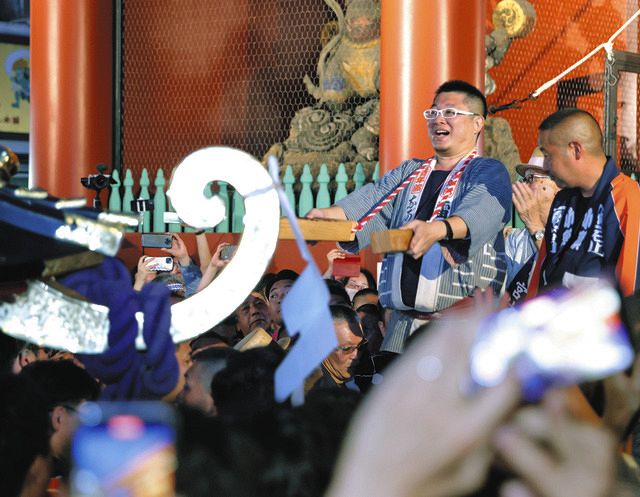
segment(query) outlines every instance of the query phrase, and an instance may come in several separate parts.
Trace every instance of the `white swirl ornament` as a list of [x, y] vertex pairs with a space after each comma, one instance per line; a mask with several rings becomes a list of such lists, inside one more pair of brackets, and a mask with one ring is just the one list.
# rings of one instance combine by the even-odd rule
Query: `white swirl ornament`
[[186, 157], [177, 167], [167, 194], [180, 218], [190, 225], [202, 228], [211, 227], [220, 222], [224, 215], [224, 205], [217, 195], [208, 199], [204, 196], [205, 186], [214, 181], [223, 181], [229, 183], [243, 196], [245, 205], [244, 230], [239, 246], [232, 260], [217, 277], [206, 288], [192, 296], [172, 306], [171, 332], [175, 343], [196, 337], [210, 329], [232, 313], [237, 308], [256, 285], [265, 271], [274, 252], [278, 238], [280, 213], [278, 196], [268, 173], [258, 161], [247, 153], [229, 147], [208, 147], [194, 152]]

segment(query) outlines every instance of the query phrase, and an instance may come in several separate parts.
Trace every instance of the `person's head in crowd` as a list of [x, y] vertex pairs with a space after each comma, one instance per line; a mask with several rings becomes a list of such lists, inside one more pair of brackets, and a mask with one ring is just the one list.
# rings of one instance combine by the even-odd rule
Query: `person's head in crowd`
[[48, 349], [29, 342], [18, 340], [16, 341], [17, 349], [17, 354], [14, 358], [12, 366], [12, 372], [18, 374], [23, 367], [33, 362], [47, 360], [51, 357], [52, 351]]
[[100, 387], [98, 383], [87, 371], [68, 360], [52, 360], [50, 361], [38, 361], [30, 364], [23, 368], [20, 375], [28, 378], [41, 387], [45, 395], [50, 421], [51, 434], [50, 441], [51, 452], [54, 458], [54, 468], [56, 473], [64, 477], [68, 477], [70, 466], [70, 450], [72, 437], [78, 422], [77, 411], [83, 402], [97, 400], [100, 393]]
[[527, 184], [530, 188], [536, 199], [543, 205], [542, 211], [546, 213], [550, 210], [551, 204], [556, 194], [560, 189], [543, 166], [544, 157], [539, 148], [536, 148], [527, 164], [518, 164], [515, 169], [522, 178], [522, 182]]
[[307, 497], [320, 497], [323, 489], [317, 487], [316, 471], [311, 462], [314, 453], [302, 420], [296, 411], [279, 408], [267, 412], [249, 413], [239, 421], [232, 418], [205, 418], [196, 412], [186, 411], [182, 413], [184, 429], [177, 446], [179, 463], [176, 473], [176, 490], [181, 497], [256, 497], [264, 495]]
[[256, 291], [252, 291], [243, 302], [235, 311], [237, 331], [244, 337], [259, 327], [269, 332], [270, 326], [270, 319], [269, 306], [261, 293]]
[[334, 351], [322, 362], [322, 366], [330, 375], [334, 381], [339, 384], [343, 383], [351, 378], [351, 373], [350, 369], [357, 356], [359, 347], [366, 343], [358, 316], [354, 309], [349, 306], [343, 305], [330, 305], [330, 311], [338, 344]]
[[353, 296], [352, 303], [354, 309], [358, 310], [358, 308], [366, 304], [371, 304], [378, 305], [379, 300], [379, 296], [378, 291], [372, 288], [365, 288], [360, 290]]
[[41, 388], [27, 377], [8, 374], [0, 374], [0, 418], [2, 425], [0, 431], [0, 485], [2, 495], [7, 497], [30, 496], [43, 496], [50, 477], [50, 467], [49, 430], [50, 424], [46, 400]]
[[281, 303], [288, 293], [299, 275], [294, 271], [287, 269], [285, 269], [278, 272], [265, 286], [265, 291], [271, 311], [272, 317], [275, 322], [280, 324], [282, 323], [281, 308]]
[[361, 290], [366, 288], [377, 289], [376, 281], [372, 274], [365, 268], [360, 268], [360, 272], [358, 276], [354, 276], [341, 280], [349, 297], [351, 301], [356, 293]]
[[[230, 320], [231, 324], [226, 324], [227, 319], [212, 328], [204, 333], [191, 340], [189, 343], [192, 358], [199, 352], [211, 348], [222, 348], [230, 346], [229, 337], [235, 336], [235, 326], [236, 320], [234, 319]], [[230, 334], [227, 329], [230, 328]]]
[[178, 403], [185, 405], [191, 408], [196, 409], [208, 416], [215, 416], [217, 413], [216, 403], [211, 393], [211, 382], [215, 375], [227, 366], [227, 362], [230, 357], [238, 352], [228, 347], [223, 348], [219, 347], [214, 347], [205, 349], [192, 355], [192, 364], [186, 372], [184, 386], [177, 399]]
[[178, 379], [175, 387], [167, 394], [162, 398], [165, 402], [172, 403], [176, 401], [178, 395], [183, 389], [185, 380], [184, 375], [191, 365], [192, 360], [191, 357], [191, 349], [188, 341], [179, 342], [175, 347], [175, 355], [178, 365]]
[[184, 278], [180, 272], [175, 272], [159, 272], [151, 282], [152, 283], [165, 285], [170, 291], [170, 298], [172, 303], [180, 302], [185, 298], [186, 288]]
[[207, 418], [194, 411], [183, 411], [183, 435], [178, 442], [178, 458], [180, 462], [176, 472], [176, 488], [179, 495], [186, 497], [209, 497], [213, 495], [236, 497], [275, 495], [283, 497], [319, 497], [325, 494], [342, 443], [349, 423], [358, 405], [361, 396], [351, 390], [320, 390], [308, 395], [303, 406], [293, 409], [280, 405], [266, 411], [249, 413], [241, 418]]
[[351, 306], [351, 300], [342, 283], [336, 280], [330, 279], [324, 279], [325, 282], [328, 288], [330, 296], [329, 305], [342, 305]]
[[251, 412], [271, 409], [275, 405], [274, 384], [274, 374], [285, 354], [282, 348], [272, 341], [268, 346], [255, 348], [230, 355], [228, 358], [226, 367], [213, 376], [211, 383], [211, 394], [214, 399], [218, 414], [222, 416], [235, 417], [243, 416]]
[[364, 304], [357, 308], [356, 312], [360, 318], [361, 324], [367, 342], [367, 348], [372, 355], [379, 352], [385, 332], [384, 318], [379, 306], [375, 304]]
[[601, 129], [595, 118], [589, 113], [583, 110], [574, 108], [566, 108], [557, 111], [546, 118], [539, 126], [538, 144], [544, 156], [544, 168], [560, 188], [580, 188], [586, 191], [592, 188], [599, 178], [606, 161], [606, 157], [603, 148], [603, 137]]

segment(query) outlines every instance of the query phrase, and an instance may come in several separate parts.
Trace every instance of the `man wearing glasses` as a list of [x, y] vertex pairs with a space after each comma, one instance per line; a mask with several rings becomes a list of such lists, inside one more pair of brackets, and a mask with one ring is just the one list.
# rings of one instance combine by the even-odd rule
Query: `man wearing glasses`
[[510, 231], [506, 239], [507, 273], [506, 287], [510, 303], [514, 304], [523, 299], [526, 295], [536, 255], [543, 243], [545, 229], [551, 205], [556, 194], [560, 189], [551, 178], [543, 167], [543, 155], [539, 148], [536, 148], [527, 164], [520, 164], [516, 166], [516, 170], [522, 177], [521, 181], [512, 185], [512, 198], [514, 206], [525, 226], [524, 228], [517, 228]]
[[345, 384], [352, 378], [352, 368], [358, 355], [358, 350], [368, 342], [364, 337], [358, 316], [354, 309], [345, 305], [331, 305], [330, 310], [338, 345], [331, 354], [324, 359], [317, 374], [311, 376], [307, 389], [312, 385], [313, 389], [330, 388], [346, 388]]
[[478, 89], [462, 80], [445, 82], [437, 89], [432, 106], [424, 112], [429, 137], [436, 156], [426, 160], [413, 159], [405, 161], [374, 184], [364, 186], [329, 208], [311, 210], [307, 217], [312, 218], [361, 220], [376, 205], [410, 177], [410, 183], [356, 234], [356, 243], [343, 247], [353, 252], [368, 245], [371, 232], [402, 227], [413, 230], [413, 237], [406, 253], [386, 254], [381, 271], [379, 289], [381, 305], [392, 310], [382, 351], [402, 352], [406, 338], [420, 325], [437, 317], [441, 312], [473, 295], [475, 288], [491, 288], [497, 294], [501, 289], [506, 273], [503, 228], [511, 217], [511, 188], [509, 175], [503, 164], [496, 160], [479, 156], [476, 147], [487, 113], [486, 99]]

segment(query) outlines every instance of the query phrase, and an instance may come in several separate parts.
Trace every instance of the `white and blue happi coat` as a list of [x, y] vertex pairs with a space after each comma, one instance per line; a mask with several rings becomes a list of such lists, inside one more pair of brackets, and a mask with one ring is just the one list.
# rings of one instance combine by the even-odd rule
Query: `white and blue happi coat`
[[[505, 166], [495, 159], [479, 157], [470, 162], [462, 174], [447, 212], [442, 212], [439, 218], [457, 216], [464, 220], [469, 230], [467, 239], [436, 243], [423, 257], [414, 308], [404, 305], [401, 293], [401, 281], [403, 253], [388, 254], [384, 257], [379, 282], [380, 302], [384, 307], [402, 311], [413, 309], [420, 312], [429, 313], [441, 311], [472, 294], [475, 288], [492, 288], [497, 295], [501, 291], [506, 273], [503, 228], [510, 221], [512, 209], [512, 194], [510, 178]], [[375, 183], [366, 185], [336, 203], [344, 210], [347, 219], [358, 220], [424, 162], [415, 158], [404, 162]], [[408, 222], [407, 215], [413, 209], [408, 200], [415, 197], [410, 194], [414, 185], [410, 184], [357, 234], [353, 245], [343, 244], [347, 250], [354, 251], [369, 246], [371, 232], [399, 228]], [[387, 329], [384, 350], [402, 351], [404, 339], [409, 333], [410, 321], [397, 316], [390, 328], [397, 324], [401, 330]], [[449, 251], [458, 264], [452, 265], [448, 263], [443, 254], [443, 248]], [[399, 342], [390, 348], [389, 342]], [[398, 340], [393, 334], [405, 337]]]

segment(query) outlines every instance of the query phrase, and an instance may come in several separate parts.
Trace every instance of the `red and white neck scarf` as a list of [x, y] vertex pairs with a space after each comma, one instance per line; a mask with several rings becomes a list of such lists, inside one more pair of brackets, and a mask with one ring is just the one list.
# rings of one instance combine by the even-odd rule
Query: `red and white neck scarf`
[[[460, 160], [450, 172], [438, 195], [430, 221], [440, 218], [444, 218], [448, 217], [451, 207], [451, 203], [454, 197], [462, 175], [471, 161], [478, 156], [477, 150], [473, 149], [470, 153]], [[435, 168], [437, 160], [433, 157], [421, 165], [416, 171], [420, 171], [414, 181], [406, 203], [406, 210], [402, 222], [406, 224], [415, 218], [416, 212], [425, 186], [431, 173]]]
[[[422, 164], [399, 184], [396, 188], [378, 202], [362, 217], [358, 221], [352, 230], [354, 232], [360, 231], [370, 219], [374, 217], [405, 188], [413, 183], [406, 213], [403, 219], [405, 224], [414, 218], [421, 195], [431, 172], [436, 167], [437, 157], [433, 157]], [[443, 218], [447, 217], [453, 197], [461, 176], [469, 163], [479, 155], [475, 149], [457, 163], [451, 171], [439, 194], [431, 220], [439, 217]]]

